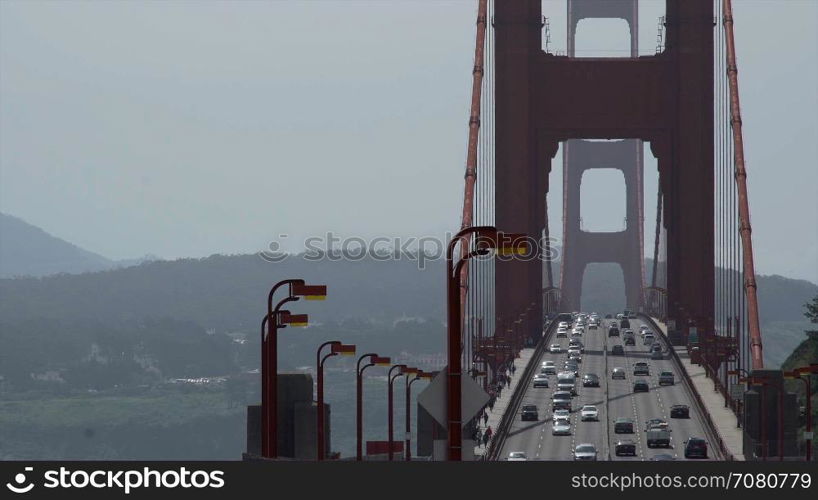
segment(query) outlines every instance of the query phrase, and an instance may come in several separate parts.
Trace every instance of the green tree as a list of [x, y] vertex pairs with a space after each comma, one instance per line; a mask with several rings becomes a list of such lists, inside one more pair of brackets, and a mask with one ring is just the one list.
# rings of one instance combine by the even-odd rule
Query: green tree
[[[818, 295], [816, 295], [811, 302], [806, 303], [804, 306], [806, 309], [804, 316], [808, 318], [811, 323], [818, 324]], [[818, 341], [818, 330], [807, 330], [806, 333], [808, 337]]]

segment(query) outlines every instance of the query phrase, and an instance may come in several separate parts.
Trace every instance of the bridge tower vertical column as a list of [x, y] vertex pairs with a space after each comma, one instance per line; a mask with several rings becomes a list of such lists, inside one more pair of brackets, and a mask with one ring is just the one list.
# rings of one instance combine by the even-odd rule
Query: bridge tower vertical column
[[[496, 166], [495, 201], [495, 223], [500, 230], [512, 233], [523, 233], [539, 242], [544, 225], [544, 212], [541, 208], [544, 198], [542, 178], [538, 168], [538, 149], [533, 112], [532, 64], [537, 53], [541, 52], [541, 5], [539, 0], [516, 0], [512, 2], [500, 1], [495, 3], [494, 27], [495, 31], [495, 162]], [[531, 336], [540, 331], [542, 280], [542, 265], [538, 258], [525, 262], [500, 260], [496, 264], [496, 305], [498, 325], [511, 324], [534, 303], [536, 312], [526, 315], [526, 335]]]

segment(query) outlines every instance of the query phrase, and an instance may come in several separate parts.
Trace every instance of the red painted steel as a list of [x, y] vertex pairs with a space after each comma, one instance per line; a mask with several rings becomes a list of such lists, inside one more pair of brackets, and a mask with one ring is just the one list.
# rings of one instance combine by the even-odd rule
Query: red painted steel
[[[473, 225], [474, 194], [477, 175], [478, 141], [480, 125], [481, 109], [482, 85], [484, 73], [484, 50], [486, 34], [488, 0], [479, 0], [477, 22], [477, 29], [473, 72], [472, 93], [470, 110], [468, 144], [467, 151], [464, 196], [463, 209], [461, 221], [461, 230]], [[466, 308], [466, 299], [468, 287], [468, 263], [461, 270], [459, 295], [461, 315], [459, 321], [463, 324]], [[468, 241], [463, 238], [460, 242], [460, 254], [463, 259], [468, 252]]]
[[747, 316], [753, 369], [763, 369], [763, 352], [757, 295], [757, 286], [755, 277], [749, 206], [743, 140], [734, 34], [732, 4], [731, 0], [723, 0], [723, 10], [725, 35], [727, 52], [727, 71], [730, 95], [730, 108], [734, 147], [735, 177], [738, 189], [738, 204], [740, 223], [740, 230], [743, 258], [744, 286], [747, 302]]

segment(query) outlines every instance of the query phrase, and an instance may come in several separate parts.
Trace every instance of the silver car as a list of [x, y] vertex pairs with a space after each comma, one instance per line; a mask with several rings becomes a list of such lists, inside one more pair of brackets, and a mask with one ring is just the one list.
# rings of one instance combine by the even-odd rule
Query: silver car
[[571, 426], [569, 420], [561, 419], [557, 419], [553, 421], [552, 428], [552, 435], [571, 435]]
[[581, 461], [597, 461], [597, 451], [594, 445], [589, 443], [583, 443], [577, 445], [574, 450], [574, 460]]

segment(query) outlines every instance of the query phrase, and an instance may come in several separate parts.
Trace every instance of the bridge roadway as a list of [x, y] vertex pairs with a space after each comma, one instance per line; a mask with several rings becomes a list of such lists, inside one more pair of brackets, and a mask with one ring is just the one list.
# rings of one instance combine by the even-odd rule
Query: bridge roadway
[[[525, 451], [529, 460], [573, 460], [573, 449], [579, 443], [591, 443], [596, 446], [599, 460], [648, 460], [659, 454], [669, 454], [678, 460], [684, 460], [683, 442], [692, 436], [708, 439], [708, 457], [712, 460], [717, 458], [717, 451], [705, 434], [702, 421], [674, 363], [667, 354], [667, 346], [662, 335], [656, 332], [666, 354], [662, 360], [652, 360], [638, 332], [643, 320], [630, 319], [631, 328], [636, 334], [636, 346], [624, 346], [625, 355], [610, 355], [610, 347], [622, 343], [622, 337], [607, 337], [607, 329], [612, 320], [604, 319], [598, 330], [586, 330], [582, 337], [585, 350], [579, 367], [580, 375], [577, 380], [577, 395], [572, 401], [571, 424], [571, 436], [552, 436], [551, 395], [556, 389], [556, 375], [549, 376], [549, 388], [534, 388], [529, 380], [520, 406], [534, 403], [539, 411], [539, 421], [522, 421], [517, 414], [505, 440], [499, 459], [504, 460], [511, 451]], [[645, 440], [644, 423], [651, 418], [664, 418], [671, 430], [671, 448], [648, 448]], [[546, 360], [555, 360], [558, 370], [567, 358], [568, 338], [556, 338], [555, 330], [547, 344], [559, 343], [563, 349], [560, 354], [553, 354], [546, 350], [540, 359], [531, 360], [539, 365]], [[615, 457], [615, 443], [620, 438], [634, 440], [637, 450], [637, 457]], [[635, 423], [635, 434], [614, 434], [613, 420], [620, 417], [632, 418]], [[581, 422], [579, 409], [586, 404], [593, 404], [599, 409], [599, 422]], [[690, 419], [670, 419], [670, 407], [675, 404], [684, 404], [690, 407]], [[650, 366], [650, 377], [632, 376], [632, 365], [638, 361], [647, 361]], [[596, 373], [600, 380], [600, 388], [582, 387], [581, 379], [585, 373]], [[663, 371], [672, 371], [675, 377], [674, 385], [658, 386], [658, 374]], [[650, 392], [632, 393], [633, 380], [638, 378], [648, 380]], [[614, 367], [623, 367], [626, 372], [626, 379], [611, 380], [611, 372]]]

